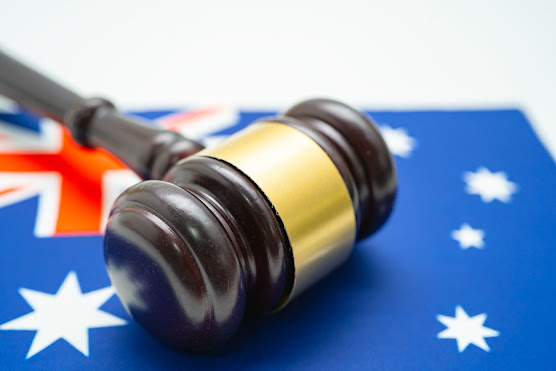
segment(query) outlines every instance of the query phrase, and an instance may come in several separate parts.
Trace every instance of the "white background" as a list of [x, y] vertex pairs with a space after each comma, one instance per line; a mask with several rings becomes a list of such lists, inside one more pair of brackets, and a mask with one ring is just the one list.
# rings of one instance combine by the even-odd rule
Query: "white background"
[[201, 104], [227, 103], [246, 108], [283, 108], [301, 99], [316, 96], [333, 97], [363, 108], [462, 108], [515, 107], [523, 109], [556, 159], [556, 1], [418, 1], [400, 0], [379, 2], [365, 1], [213, 1], [69, 1], [0, 1], [0, 47], [85, 95], [104, 95], [126, 108], [180, 107]]

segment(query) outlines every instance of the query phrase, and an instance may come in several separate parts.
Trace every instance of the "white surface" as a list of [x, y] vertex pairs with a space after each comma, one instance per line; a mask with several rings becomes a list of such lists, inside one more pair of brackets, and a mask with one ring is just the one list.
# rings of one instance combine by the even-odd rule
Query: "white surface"
[[159, 1], [14, 1], [0, 0], [0, 46], [86, 95], [103, 94], [125, 107], [161, 107], [221, 103], [240, 105], [245, 108], [262, 107], [281, 108], [306, 97], [329, 96], [366, 108], [439, 108], [516, 107], [524, 110], [542, 139], [556, 155], [556, 1], [421, 1], [399, 0], [381, 3], [345, 0], [340, 2], [312, 1], [187, 1], [167, 3]]

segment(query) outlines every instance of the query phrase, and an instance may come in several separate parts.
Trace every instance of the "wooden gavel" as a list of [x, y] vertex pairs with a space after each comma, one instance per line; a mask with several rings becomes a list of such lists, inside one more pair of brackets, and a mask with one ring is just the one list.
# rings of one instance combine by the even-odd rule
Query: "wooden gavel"
[[38, 114], [52, 118], [66, 126], [76, 141], [83, 146], [108, 150], [145, 180], [127, 189], [114, 203], [105, 232], [104, 249], [107, 272], [121, 301], [132, 317], [152, 334], [168, 344], [187, 349], [207, 349], [224, 342], [238, 329], [246, 312], [254, 314], [275, 311], [348, 259], [356, 239], [367, 237], [381, 227], [391, 213], [397, 189], [396, 174], [392, 158], [378, 129], [368, 117], [342, 103], [325, 99], [309, 100], [296, 105], [280, 116], [262, 119], [210, 149], [175, 132], [164, 130], [124, 116], [107, 99], [85, 99], [10, 57], [0, 52], [0, 92]]

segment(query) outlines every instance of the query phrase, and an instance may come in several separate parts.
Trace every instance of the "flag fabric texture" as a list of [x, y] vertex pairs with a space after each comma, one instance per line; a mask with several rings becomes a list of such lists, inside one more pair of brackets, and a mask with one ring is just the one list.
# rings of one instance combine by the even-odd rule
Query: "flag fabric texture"
[[[300, 369], [449, 369], [552, 369], [556, 363], [554, 309], [556, 302], [556, 166], [519, 110], [369, 112], [377, 122], [396, 161], [399, 180], [398, 197], [393, 214], [385, 226], [373, 236], [357, 243], [349, 261], [275, 315], [246, 320], [237, 335], [221, 348], [207, 353], [186, 353], [161, 345], [128, 316], [115, 294], [104, 268], [102, 231], [114, 198], [139, 179], [117, 160], [102, 151], [79, 148], [59, 125], [10, 106], [0, 114], [0, 369], [40, 368], [49, 369]], [[201, 139], [209, 146], [260, 118], [276, 112], [238, 111], [223, 106], [195, 110], [135, 112], [161, 126]]]

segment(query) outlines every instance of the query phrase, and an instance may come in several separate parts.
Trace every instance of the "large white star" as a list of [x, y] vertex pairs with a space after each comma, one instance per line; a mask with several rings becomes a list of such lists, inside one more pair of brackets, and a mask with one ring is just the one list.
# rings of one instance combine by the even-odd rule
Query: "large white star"
[[397, 155], [404, 158], [408, 158], [417, 145], [417, 141], [412, 137], [408, 135], [405, 129], [401, 128], [394, 129], [386, 125], [380, 127], [381, 133], [389, 149], [392, 154]]
[[507, 203], [511, 201], [511, 196], [517, 192], [518, 188], [517, 184], [508, 180], [507, 175], [503, 172], [499, 172], [493, 173], [484, 167], [480, 167], [476, 172], [465, 172], [463, 178], [466, 183], [466, 193], [479, 195], [484, 203], [489, 203], [496, 198], [502, 202]]
[[474, 247], [480, 249], [484, 248], [484, 243], [483, 239], [485, 235], [484, 231], [479, 229], [473, 229], [469, 224], [463, 224], [459, 230], [452, 231], [451, 236], [454, 240], [458, 241], [462, 249], [467, 249], [470, 247]]
[[70, 271], [55, 295], [23, 288], [19, 292], [34, 311], [10, 321], [1, 325], [0, 330], [32, 330], [37, 331], [27, 355], [28, 359], [60, 339], [64, 339], [83, 354], [88, 357], [89, 353], [88, 328], [119, 326], [126, 324], [125, 320], [102, 311], [98, 309], [115, 293], [112, 286], [82, 294], [76, 274]]
[[461, 306], [457, 306], [455, 312], [455, 317], [450, 317], [442, 315], [437, 315], [437, 319], [448, 328], [437, 334], [437, 338], [442, 339], [456, 339], [459, 352], [463, 352], [469, 344], [473, 344], [482, 349], [488, 352], [491, 350], [485, 340], [488, 337], [497, 337], [501, 334], [497, 331], [483, 326], [487, 316], [485, 313], [470, 317], [466, 313]]

